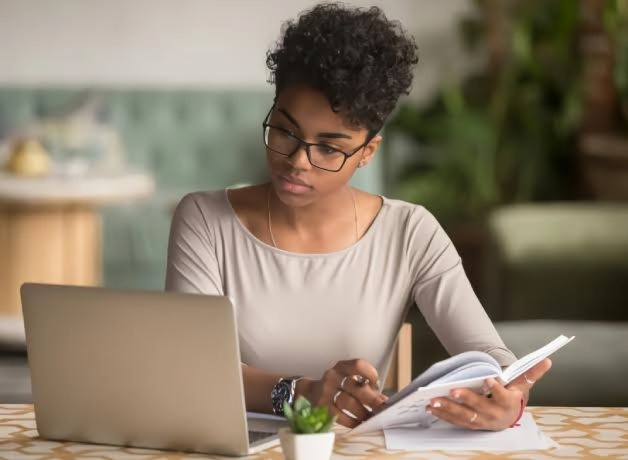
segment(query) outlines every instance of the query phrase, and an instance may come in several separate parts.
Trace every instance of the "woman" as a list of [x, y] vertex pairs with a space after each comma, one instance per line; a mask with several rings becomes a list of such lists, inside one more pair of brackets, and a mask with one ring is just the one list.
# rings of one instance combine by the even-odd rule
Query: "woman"
[[[443, 229], [424, 207], [365, 193], [347, 185], [354, 172], [371, 161], [382, 138], [378, 133], [401, 95], [408, 92], [417, 58], [415, 42], [396, 23], [390, 22], [378, 8], [362, 10], [327, 3], [314, 8], [288, 24], [281, 41], [266, 57], [277, 95], [262, 126], [271, 181], [265, 184], [225, 191], [193, 193], [181, 200], [173, 219], [169, 246], [166, 289], [203, 294], [230, 295], [237, 309], [247, 410], [282, 414], [283, 404], [303, 395], [315, 404], [326, 404], [342, 425], [353, 427], [384, 406], [386, 398], [380, 391], [379, 380], [386, 373], [394, 341], [409, 308], [415, 303], [450, 354], [471, 350], [487, 351], [505, 367], [516, 359], [499, 337], [468, 282], [459, 257]], [[443, 420], [472, 429], [500, 430], [514, 423], [533, 381], [541, 377], [551, 364], [547, 360], [507, 387], [490, 380], [492, 399], [464, 390], [454, 392], [455, 399], [437, 398], [428, 409]]]

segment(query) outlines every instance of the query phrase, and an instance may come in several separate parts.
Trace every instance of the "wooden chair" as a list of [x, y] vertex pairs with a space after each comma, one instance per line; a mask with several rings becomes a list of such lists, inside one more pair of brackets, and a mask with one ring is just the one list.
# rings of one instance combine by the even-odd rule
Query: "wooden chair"
[[404, 323], [401, 328], [395, 345], [393, 350], [393, 354], [389, 370], [385, 380], [384, 391], [395, 393], [410, 383], [412, 378], [412, 328], [410, 323]]

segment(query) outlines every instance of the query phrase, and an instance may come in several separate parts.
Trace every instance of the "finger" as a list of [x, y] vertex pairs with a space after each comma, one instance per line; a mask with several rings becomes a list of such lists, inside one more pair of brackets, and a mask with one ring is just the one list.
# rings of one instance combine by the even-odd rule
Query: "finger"
[[353, 428], [357, 426], [361, 423], [359, 420], [355, 420], [344, 413], [337, 407], [332, 405], [329, 410], [330, 414], [336, 417], [336, 422], [341, 425], [349, 428]]
[[530, 369], [524, 374], [530, 379], [537, 381], [541, 379], [550, 369], [552, 365], [552, 362], [548, 357]]
[[[454, 401], [471, 409], [478, 412], [485, 413], [489, 412], [493, 409], [496, 402], [469, 389], [456, 389], [451, 391], [451, 396]], [[439, 399], [441, 398], [436, 398], [432, 403]]]
[[341, 381], [340, 388], [352, 396], [370, 413], [375, 410], [379, 410], [380, 406], [388, 399], [386, 397], [378, 391], [373, 389], [370, 385], [364, 385], [355, 380], [345, 376]]
[[351, 420], [351, 424], [354, 426], [365, 420], [370, 414], [363, 406], [362, 404], [349, 394], [339, 389], [332, 398], [332, 402], [340, 418], [343, 419], [349, 423], [347, 419]]
[[512, 388], [516, 387], [525, 391], [529, 390], [531, 386], [539, 380], [550, 370], [552, 363], [550, 359], [547, 358], [542, 361], [517, 378], [507, 385], [507, 388]]
[[483, 429], [481, 417], [478, 412], [466, 406], [459, 404], [454, 401], [447, 399], [438, 399], [427, 407], [428, 412], [447, 422], [460, 427], [476, 430]]
[[370, 414], [368, 410], [357, 400], [351, 395], [339, 389], [333, 396], [333, 402], [336, 407], [349, 417], [363, 422]]
[[522, 399], [527, 401], [527, 392], [523, 391], [516, 387], [511, 388], [507, 388], [497, 382], [493, 379], [487, 379], [487, 384], [491, 386], [492, 396], [490, 400], [493, 405], [492, 409], [481, 413], [487, 415], [486, 420], [492, 427], [504, 427], [512, 425], [512, 421], [516, 419], [521, 410], [522, 404]]
[[520, 403], [521, 398], [523, 395], [522, 391], [517, 387], [509, 388], [506, 387], [494, 379], [486, 379], [485, 386], [490, 394], [491, 398], [486, 400], [503, 407], [506, 408], [512, 407], [513, 401], [516, 403]]
[[379, 378], [377, 370], [368, 361], [361, 359], [356, 359], [354, 360], [342, 361], [338, 363], [336, 367], [340, 374], [351, 376], [360, 376], [365, 379], [363, 383], [369, 383], [374, 389], [379, 389]]

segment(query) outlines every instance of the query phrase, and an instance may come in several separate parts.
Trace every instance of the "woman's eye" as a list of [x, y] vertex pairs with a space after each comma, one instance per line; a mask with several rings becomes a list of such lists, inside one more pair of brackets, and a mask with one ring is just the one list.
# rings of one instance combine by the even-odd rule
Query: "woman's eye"
[[317, 147], [320, 152], [324, 154], [332, 154], [340, 152], [337, 148], [329, 146], [325, 144], [318, 144]]

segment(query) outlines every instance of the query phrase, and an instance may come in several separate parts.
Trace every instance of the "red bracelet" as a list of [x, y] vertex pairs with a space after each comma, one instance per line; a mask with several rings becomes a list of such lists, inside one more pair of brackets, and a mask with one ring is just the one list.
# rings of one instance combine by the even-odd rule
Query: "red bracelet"
[[510, 427], [511, 428], [519, 425], [518, 423], [522, 417], [526, 406], [525, 400], [522, 396], [520, 404], [520, 410], [518, 415], [516, 419]]

